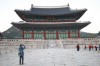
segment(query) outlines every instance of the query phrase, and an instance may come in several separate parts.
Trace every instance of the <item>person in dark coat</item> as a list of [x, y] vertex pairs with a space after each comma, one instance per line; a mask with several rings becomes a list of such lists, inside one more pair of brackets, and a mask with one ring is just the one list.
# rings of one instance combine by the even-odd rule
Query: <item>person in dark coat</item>
[[92, 48], [90, 44], [89, 46], [89, 51], [91, 51], [91, 47]]
[[77, 51], [79, 51], [80, 47], [78, 43], [76, 47], [77, 49]]
[[86, 49], [86, 44], [84, 47], [85, 51]]
[[95, 46], [95, 50], [97, 51], [97, 46]]
[[99, 51], [100, 49], [100, 43], [99, 45]]
[[24, 53], [25, 45], [21, 44], [20, 43], [19, 52], [18, 54], [20, 59], [19, 60], [20, 66], [22, 64], [23, 66], [24, 58]]

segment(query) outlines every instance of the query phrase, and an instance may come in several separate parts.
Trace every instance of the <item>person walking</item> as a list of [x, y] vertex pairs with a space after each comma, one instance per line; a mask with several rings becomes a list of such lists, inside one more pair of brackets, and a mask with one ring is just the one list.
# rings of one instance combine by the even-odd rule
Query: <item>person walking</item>
[[92, 43], [91, 47], [93, 51], [93, 47], [94, 47]]
[[100, 49], [100, 43], [99, 45], [99, 51]]
[[91, 51], [91, 45], [89, 45], [89, 51]]
[[19, 51], [18, 56], [19, 54], [19, 64], [21, 65], [22, 64], [23, 66], [24, 62], [24, 53], [25, 45], [21, 44], [20, 43]]
[[86, 49], [86, 44], [84, 47], [85, 51]]
[[97, 51], [97, 46], [95, 46], [95, 50]]
[[77, 49], [77, 51], [79, 51], [80, 47], [78, 43], [76, 47]]

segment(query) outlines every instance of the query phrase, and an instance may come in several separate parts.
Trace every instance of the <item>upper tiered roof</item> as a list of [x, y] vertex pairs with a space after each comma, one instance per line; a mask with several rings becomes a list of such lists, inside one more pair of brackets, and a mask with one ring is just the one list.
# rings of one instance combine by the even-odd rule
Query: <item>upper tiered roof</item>
[[20, 10], [16, 9], [15, 12], [17, 12], [15, 13], [20, 12], [28, 14], [41, 15], [64, 15], [74, 13], [78, 13], [79, 12], [83, 13], [88, 9], [78, 9], [80, 10], [77, 9], [73, 10], [68, 7], [64, 7], [54, 8], [38, 8], [34, 7], [29, 10]]
[[[74, 9], [73, 11], [69, 6], [65, 6], [65, 7], [51, 7], [51, 8], [43, 7], [41, 8], [41, 7], [33, 7], [33, 5], [30, 10], [19, 10], [17, 9], [15, 11], [19, 16], [23, 20], [26, 21], [26, 19], [29, 19], [29, 15], [30, 15], [30, 17], [34, 17], [34, 16], [42, 16], [43, 17], [43, 16], [54, 16], [57, 17], [57, 16], [61, 16], [61, 17], [63, 16], [66, 17], [65, 19], [71, 19], [74, 18], [75, 20], [78, 20], [87, 11], [87, 9]], [[67, 17], [69, 17], [67, 18]], [[60, 18], [59, 19], [60, 19]]]

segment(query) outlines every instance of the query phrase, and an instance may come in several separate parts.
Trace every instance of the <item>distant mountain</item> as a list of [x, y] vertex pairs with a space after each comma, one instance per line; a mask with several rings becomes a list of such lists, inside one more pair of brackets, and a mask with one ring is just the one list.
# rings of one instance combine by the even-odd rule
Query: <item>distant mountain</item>
[[97, 37], [97, 33], [90, 33], [84, 32], [80, 32], [80, 37], [83, 38], [93, 38]]
[[13, 26], [11, 27], [7, 30], [2, 33], [3, 37], [9, 39], [18, 38], [22, 38], [22, 34], [20, 30]]
[[[3, 37], [9, 39], [18, 38], [22, 38], [22, 32], [18, 29], [15, 27], [13, 26], [11, 27], [7, 30], [3, 32], [2, 33]], [[97, 34], [93, 33], [81, 32], [80, 33], [80, 37], [83, 38], [93, 38], [97, 36]]]

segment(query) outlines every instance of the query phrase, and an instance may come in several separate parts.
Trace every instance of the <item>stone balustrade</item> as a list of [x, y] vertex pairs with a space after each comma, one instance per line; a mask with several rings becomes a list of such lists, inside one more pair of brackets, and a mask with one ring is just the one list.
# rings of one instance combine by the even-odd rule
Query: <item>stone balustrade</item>
[[32, 39], [1, 39], [0, 42], [0, 54], [4, 53], [15, 52], [13, 51], [18, 51], [18, 48], [20, 44], [24, 44], [25, 45], [27, 49], [41, 49], [56, 48], [75, 48], [77, 44], [80, 44], [81, 47], [84, 47], [86, 44], [88, 47], [89, 44], [98, 46], [100, 43], [100, 38], [71, 38], [69, 39], [52, 40], [49, 40], [35, 39], [36, 40]]

